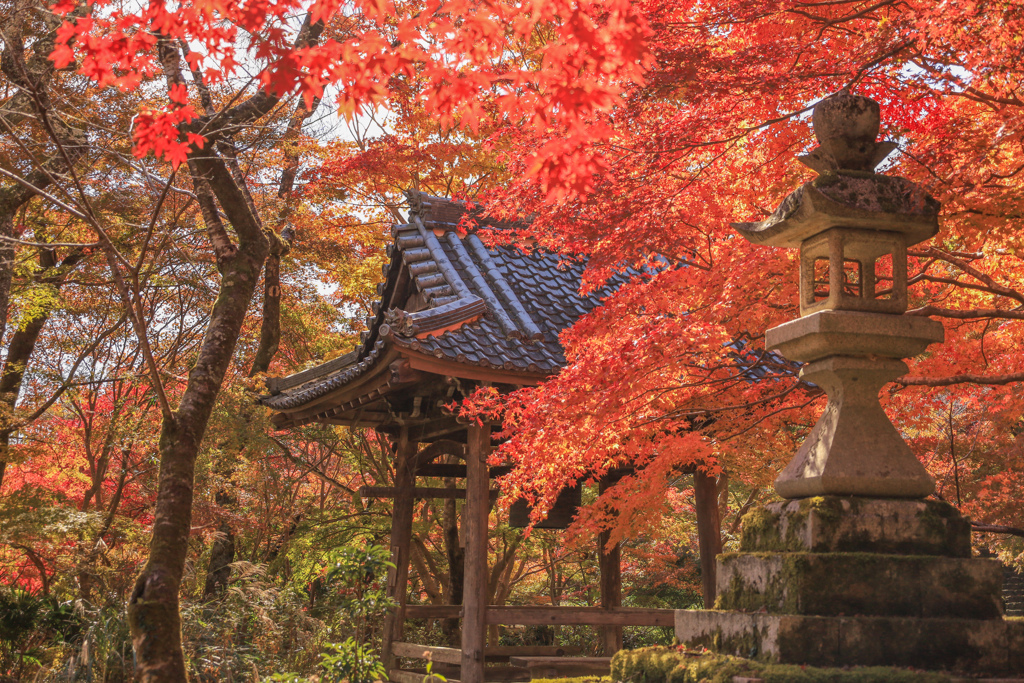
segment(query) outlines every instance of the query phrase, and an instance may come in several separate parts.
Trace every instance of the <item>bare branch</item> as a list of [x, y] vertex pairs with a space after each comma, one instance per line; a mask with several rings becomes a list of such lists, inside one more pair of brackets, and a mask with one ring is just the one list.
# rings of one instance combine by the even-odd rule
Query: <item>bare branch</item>
[[0, 174], [4, 175], [30, 191], [50, 201], [79, 219], [87, 221], [89, 220], [86, 215], [70, 206], [47, 192], [37, 187], [28, 181], [0, 167]]
[[935, 378], [916, 376], [906, 376], [899, 378], [894, 382], [907, 386], [924, 386], [935, 387], [950, 386], [959, 384], [1004, 385], [1024, 381], [1024, 372], [999, 375], [983, 375], [968, 373], [939, 378]]
[[975, 522], [971, 522], [972, 532], [979, 533], [996, 533], [1013, 535], [1024, 538], [1024, 529], [1000, 525], [994, 525]]
[[994, 318], [1024, 320], [1024, 310], [980, 309], [949, 309], [932, 306], [925, 306], [907, 311], [905, 315], [922, 316], [935, 316], [956, 319], [977, 319]]

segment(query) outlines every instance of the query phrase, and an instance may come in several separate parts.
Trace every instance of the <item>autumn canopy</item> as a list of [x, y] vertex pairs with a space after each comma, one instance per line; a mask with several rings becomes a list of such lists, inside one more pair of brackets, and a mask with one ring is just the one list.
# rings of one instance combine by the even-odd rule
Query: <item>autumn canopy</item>
[[[937, 493], [991, 532], [974, 534], [976, 547], [1022, 562], [1024, 271], [1024, 4], [919, 0], [452, 0], [94, 2], [5, 0], [0, 11], [0, 335], [0, 614], [28, 615], [0, 639], [0, 677], [102, 669], [106, 680], [258, 680], [275, 673], [312, 673], [326, 648], [369, 648], [380, 635], [371, 605], [382, 595], [390, 504], [360, 499], [359, 486], [390, 484], [392, 443], [372, 430], [316, 424], [278, 431], [257, 402], [266, 378], [293, 374], [353, 350], [372, 306], [393, 224], [407, 221], [406, 189], [468, 201], [488, 216], [517, 226], [481, 238], [588, 260], [581, 289], [587, 294], [629, 266], [641, 272], [560, 336], [567, 365], [545, 382], [511, 391], [485, 387], [454, 411], [502, 431], [492, 465], [510, 465], [490, 535], [494, 599], [593, 605], [594, 559], [553, 533], [538, 531], [525, 540], [505, 524], [509, 498], [523, 494], [541, 506], [568, 485], [629, 465], [637, 471], [597, 497], [595, 486], [568, 537], [623, 540], [627, 601], [681, 608], [698, 602], [692, 494], [679, 473], [697, 468], [717, 478], [727, 546], [744, 511], [772, 497], [771, 482], [818, 417], [825, 397], [764, 346], [764, 330], [798, 316], [796, 254], [737, 238], [729, 223], [762, 219], [813, 172], [794, 160], [813, 146], [809, 116], [815, 102], [846, 87], [881, 104], [882, 136], [901, 145], [883, 169], [918, 183], [941, 204], [939, 236], [910, 251], [909, 314], [940, 320], [947, 336], [881, 392], [883, 407], [937, 482]], [[427, 501], [416, 507], [412, 578], [417, 601], [437, 602], [461, 588], [456, 502]], [[637, 634], [637, 645], [665, 636]]]

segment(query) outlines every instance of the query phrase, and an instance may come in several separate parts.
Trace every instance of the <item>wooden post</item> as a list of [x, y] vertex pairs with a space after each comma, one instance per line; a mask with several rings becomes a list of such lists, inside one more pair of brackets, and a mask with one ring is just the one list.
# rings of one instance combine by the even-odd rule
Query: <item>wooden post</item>
[[717, 478], [707, 475], [699, 469], [694, 474], [694, 488], [704, 604], [704, 609], [713, 609], [716, 596], [716, 557], [722, 550], [722, 545], [718, 503]]
[[402, 427], [397, 447], [395, 465], [395, 483], [396, 493], [393, 506], [391, 540], [391, 555], [394, 566], [388, 573], [388, 595], [399, 605], [386, 616], [382, 652], [382, 660], [388, 672], [396, 668], [391, 642], [403, 640], [413, 515], [415, 500], [413, 493], [415, 482], [413, 462], [419, 444], [409, 439], [407, 427]]
[[[606, 546], [610, 538], [610, 532], [604, 531], [598, 535], [598, 541], [600, 577], [601, 607], [606, 609], [621, 607], [621, 563], [620, 544], [616, 544], [614, 548], [606, 551]], [[611, 625], [602, 627], [602, 637], [605, 656], [610, 656], [622, 649], [623, 639], [623, 630], [621, 626]], [[599, 492], [602, 493], [615, 482], [603, 477], [599, 484]]]
[[462, 646], [460, 683], [484, 683], [484, 650], [486, 634], [486, 615], [488, 595], [488, 518], [490, 505], [488, 490], [488, 474], [486, 460], [490, 447], [490, 426], [486, 425], [482, 427], [471, 424], [468, 428], [466, 462], [467, 468], [466, 501], [463, 513], [463, 521], [465, 532], [465, 568], [462, 616]]

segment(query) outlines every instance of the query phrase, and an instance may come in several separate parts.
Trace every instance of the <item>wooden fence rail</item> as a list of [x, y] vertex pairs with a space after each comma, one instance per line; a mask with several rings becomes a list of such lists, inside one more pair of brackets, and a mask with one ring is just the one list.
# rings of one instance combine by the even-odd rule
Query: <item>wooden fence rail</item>
[[[486, 624], [491, 625], [630, 625], [672, 627], [674, 623], [674, 610], [620, 607], [612, 608], [590, 607], [510, 606], [488, 606], [486, 613]], [[406, 605], [404, 616], [408, 619], [427, 619], [460, 618], [462, 607], [448, 605]]]

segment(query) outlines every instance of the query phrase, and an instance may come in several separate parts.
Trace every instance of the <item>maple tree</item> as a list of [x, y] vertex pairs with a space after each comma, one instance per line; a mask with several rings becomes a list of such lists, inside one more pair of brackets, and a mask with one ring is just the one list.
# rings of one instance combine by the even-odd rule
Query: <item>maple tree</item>
[[[813, 145], [808, 112], [818, 99], [847, 87], [876, 98], [882, 106], [883, 136], [902, 144], [883, 172], [911, 177], [942, 202], [941, 234], [911, 255], [911, 315], [933, 315], [946, 324], [946, 343], [931, 348], [883, 397], [885, 405], [939, 481], [939, 494], [977, 512], [980, 520], [1019, 528], [1024, 517], [1012, 494], [1001, 506], [990, 502], [1018, 482], [1019, 384], [1024, 378], [1018, 354], [1021, 312], [1020, 204], [1021, 8], [1016, 4], [885, 2], [668, 2], [643, 4], [654, 63], [612, 114], [591, 120], [596, 129], [614, 129], [611, 145], [598, 141], [590, 150], [593, 192], [570, 194], [530, 174], [525, 152], [563, 134], [557, 126], [543, 135], [510, 127], [502, 132], [513, 182], [490, 196], [503, 215], [536, 217], [522, 235], [561, 253], [588, 255], [588, 287], [599, 287], [610, 274], [626, 265], [652, 265], [658, 271], [629, 285], [563, 335], [569, 366], [556, 379], [501, 401], [495, 394], [478, 396], [474, 411], [503, 413], [510, 440], [497, 456], [521, 464], [508, 483], [550, 500], [564, 484], [627, 463], [644, 467], [638, 478], [615, 487], [582, 520], [591, 528], [612, 528], [616, 538], [647, 523], [650, 508], [678, 468], [698, 464], [753, 493], [764, 492], [816, 418], [823, 400], [818, 390], [799, 383], [793, 369], [763, 351], [763, 330], [797, 317], [797, 265], [794, 252], [754, 246], [736, 238], [728, 223], [766, 216], [812, 172], [795, 159]], [[1020, 542], [1002, 537], [1007, 558], [1020, 557]], [[655, 255], [674, 265], [665, 269]]]
[[[125, 317], [135, 335], [148, 390], [162, 416], [158, 448], [160, 467], [149, 556], [128, 603], [140, 680], [183, 680], [186, 676], [177, 606], [191, 530], [196, 460], [261, 274], [264, 282], [262, 328], [250, 375], [267, 371], [279, 343], [279, 262], [288, 245], [287, 231], [273, 225], [251, 187], [260, 176], [243, 174], [237, 148], [283, 105], [285, 95], [300, 95], [282, 140], [286, 162], [278, 194], [285, 202], [278, 221], [286, 221], [297, 164], [292, 140], [329, 85], [336, 88], [338, 106], [348, 115], [382, 97], [392, 82], [417, 73], [424, 80], [424, 102], [443, 122], [458, 114], [471, 121], [483, 96], [539, 126], [555, 120], [571, 124], [581, 116], [611, 106], [621, 81], [637, 71], [635, 44], [643, 29], [628, 3], [493, 5], [458, 3], [396, 6], [390, 3], [359, 3], [343, 12], [339, 3], [313, 3], [309, 8], [289, 2], [151, 4], [131, 9], [108, 3], [59, 2], [48, 8], [28, 1], [14, 6], [5, 36], [5, 61], [16, 65], [7, 76], [34, 113], [28, 122], [68, 177], [53, 183], [53, 170], [24, 149], [21, 160], [46, 181], [9, 172], [22, 197], [46, 199], [79, 220], [78, 234], [89, 237], [108, 270]], [[116, 90], [140, 93], [137, 109], [116, 128], [137, 160], [151, 154], [170, 165], [160, 169], [155, 208], [135, 219], [145, 226], [141, 243], [115, 231], [116, 222], [93, 197], [73, 165], [89, 148], [82, 136], [61, 135], [63, 117], [52, 101], [49, 79], [68, 68], [87, 81], [76, 83], [98, 99]], [[144, 298], [146, 278], [169, 267], [160, 255], [187, 209], [203, 226], [221, 279], [187, 378], [168, 383], [154, 326], [161, 318]], [[523, 67], [504, 58], [508, 47], [524, 44], [546, 68]], [[562, 39], [535, 46], [529, 41], [539, 29], [550, 30]], [[27, 43], [22, 39], [29, 25], [46, 39]], [[219, 564], [229, 563], [233, 552], [227, 547], [214, 557]], [[190, 188], [183, 192], [175, 184], [184, 167]], [[175, 202], [179, 192], [195, 202], [185, 209]], [[563, 69], [575, 67], [586, 77], [570, 80]], [[41, 67], [28, 70], [25, 52]], [[518, 96], [523, 89], [533, 91], [529, 102]], [[616, 30], [594, 31], [600, 25], [610, 25]], [[65, 200], [46, 190], [50, 183]]]

